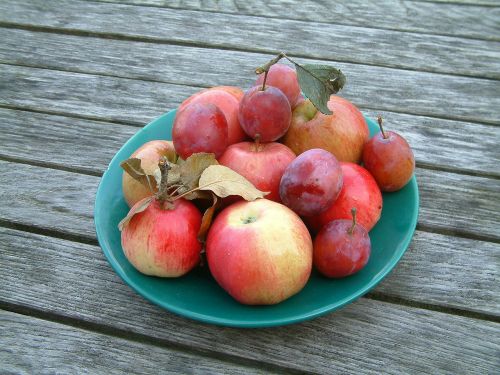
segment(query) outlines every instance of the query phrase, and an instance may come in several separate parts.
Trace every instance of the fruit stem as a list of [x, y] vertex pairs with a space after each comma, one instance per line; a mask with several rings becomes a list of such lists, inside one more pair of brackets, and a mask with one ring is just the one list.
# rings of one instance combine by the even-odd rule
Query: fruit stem
[[258, 152], [260, 151], [260, 139], [261, 137], [259, 133], [258, 132], [255, 136], [255, 151]]
[[264, 72], [264, 77], [261, 89], [259, 90], [261, 91], [265, 91], [265, 86], [267, 78], [269, 72], [268, 70]]
[[384, 131], [382, 124], [383, 120], [382, 116], [380, 114], [377, 118], [378, 123], [382, 134], [383, 138], [386, 139], [388, 138], [385, 132]]
[[350, 235], [352, 235], [355, 227], [356, 225], [356, 213], [357, 211], [355, 207], [354, 206], [351, 210], [352, 217], [353, 221], [352, 226], [349, 228], [348, 233]]
[[166, 200], [168, 195], [168, 185], [167, 187], [168, 179], [168, 172], [171, 168], [171, 167], [168, 162], [168, 159], [164, 156], [160, 158], [158, 165], [161, 173], [161, 177], [159, 189], [158, 189], [157, 199], [162, 202]]

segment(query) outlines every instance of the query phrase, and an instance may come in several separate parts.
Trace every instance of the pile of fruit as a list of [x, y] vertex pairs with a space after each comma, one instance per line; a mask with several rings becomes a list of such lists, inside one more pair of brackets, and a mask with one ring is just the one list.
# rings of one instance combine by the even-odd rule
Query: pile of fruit
[[[160, 277], [180, 277], [205, 261], [216, 282], [239, 302], [253, 305], [276, 304], [299, 292], [306, 284], [314, 267], [324, 276], [334, 278], [346, 277], [359, 271], [368, 263], [371, 250], [369, 232], [380, 218], [383, 203], [381, 191], [390, 192], [403, 188], [412, 177], [415, 165], [413, 154], [407, 142], [397, 133], [384, 131], [379, 117], [380, 132], [369, 140], [369, 130], [362, 114], [351, 102], [335, 95], [344, 85], [345, 78], [340, 70], [320, 65], [301, 65], [281, 54], [255, 71], [259, 74], [254, 86], [245, 92], [236, 87], [220, 86], [200, 91], [183, 102], [178, 109], [173, 125], [171, 141], [157, 140], [146, 143], [123, 162], [123, 193], [131, 212], [120, 222], [122, 247], [126, 257], [137, 270], [148, 275]], [[297, 69], [277, 62], [282, 58], [289, 59]]]

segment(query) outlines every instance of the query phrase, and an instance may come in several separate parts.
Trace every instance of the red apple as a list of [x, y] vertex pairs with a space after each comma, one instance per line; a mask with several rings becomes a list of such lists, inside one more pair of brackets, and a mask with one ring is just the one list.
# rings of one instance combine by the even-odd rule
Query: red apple
[[295, 159], [295, 155], [289, 148], [282, 144], [274, 142], [268, 143], [241, 142], [228, 147], [224, 153], [218, 160], [219, 163], [232, 169], [247, 179], [258, 189], [265, 192], [270, 192], [265, 198], [275, 201], [280, 202], [279, 189], [280, 180], [286, 167]]
[[[135, 214], [130, 221], [121, 231], [121, 243], [126, 257], [137, 270], [147, 275], [163, 277], [177, 277], [185, 274], [199, 263], [202, 246], [197, 237], [201, 224], [202, 215], [195, 205], [189, 201], [180, 198], [173, 202], [173, 208], [164, 209], [159, 201], [155, 198], [145, 211]], [[140, 205], [142, 201], [136, 204]]]
[[183, 110], [188, 105], [193, 103], [204, 104], [212, 104], [218, 107], [223, 113], [226, 118], [228, 129], [228, 145], [246, 140], [247, 137], [240, 125], [238, 118], [239, 103], [244, 94], [240, 88], [231, 86], [219, 86], [206, 89], [196, 93], [187, 99], [179, 106], [178, 111]]
[[252, 305], [265, 305], [278, 303], [301, 291], [309, 279], [312, 266], [312, 241], [306, 226], [295, 213], [283, 205], [266, 199], [259, 199], [251, 202], [242, 201], [225, 208], [215, 219], [209, 231], [206, 244], [207, 261], [212, 274], [221, 287], [240, 303]]
[[[141, 167], [147, 173], [145, 174], [153, 175], [155, 170], [158, 168], [158, 162], [162, 156], [166, 156], [169, 161], [174, 162], [176, 161], [176, 155], [172, 141], [155, 140], [146, 143], [136, 150], [130, 157], [141, 159]], [[133, 178], [127, 173], [123, 171], [122, 183], [123, 195], [129, 207], [131, 207], [140, 200], [153, 194], [149, 189]]]
[[369, 231], [373, 228], [380, 218], [382, 207], [382, 194], [376, 182], [370, 173], [362, 167], [354, 163], [340, 162], [343, 176], [343, 186], [338, 197], [332, 205], [325, 211], [319, 215], [306, 218], [308, 225], [316, 232], [332, 220], [341, 219], [351, 219], [351, 209], [356, 207], [357, 213], [357, 222]]
[[382, 119], [379, 115], [378, 119], [381, 132], [372, 137], [366, 144], [363, 153], [363, 165], [373, 176], [377, 182], [381, 190], [385, 192], [393, 192], [402, 188], [408, 183], [412, 176], [415, 168], [415, 160], [411, 148], [405, 139], [397, 133], [390, 131], [384, 131], [382, 124]]
[[310, 101], [306, 100], [296, 107], [293, 112], [291, 125], [282, 142], [298, 155], [310, 149], [319, 148], [329, 151], [340, 161], [360, 163], [363, 147], [369, 136], [369, 130], [363, 116], [356, 106], [344, 98], [332, 95], [328, 103], [328, 108], [334, 113], [330, 115], [325, 115], [318, 111]]
[[226, 119], [222, 111], [216, 106], [212, 104], [190, 103], [177, 113], [173, 123], [172, 134], [172, 138], [175, 149], [182, 159], [186, 159], [194, 153], [202, 152], [209, 153], [214, 153], [216, 157], [220, 157], [228, 145], [228, 128]]

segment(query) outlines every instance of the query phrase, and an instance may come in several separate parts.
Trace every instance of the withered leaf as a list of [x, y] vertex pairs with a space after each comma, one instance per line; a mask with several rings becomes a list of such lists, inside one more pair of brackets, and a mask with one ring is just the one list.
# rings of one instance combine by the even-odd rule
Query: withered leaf
[[124, 219], [122, 219], [118, 225], [118, 230], [122, 231], [124, 227], [128, 224], [135, 214], [142, 212], [147, 209], [149, 205], [150, 205], [154, 198], [152, 197], [147, 197], [133, 206], [130, 210], [127, 215]]
[[207, 191], [196, 190], [196, 189], [184, 194], [183, 197], [183, 198], [188, 200], [201, 199], [211, 199], [211, 193]]
[[248, 201], [252, 201], [258, 198], [263, 198], [266, 193], [259, 190], [250, 182], [245, 178], [236, 172], [229, 168], [221, 165], [211, 165], [204, 170], [199, 180], [199, 189], [211, 191], [221, 198], [233, 195], [237, 195], [242, 197]]
[[130, 158], [123, 161], [119, 164], [125, 171], [127, 173], [133, 178], [138, 181], [145, 186], [148, 187], [151, 192], [154, 192], [158, 185], [157, 184], [156, 179], [154, 175], [149, 175], [142, 169], [141, 164], [141, 160], [137, 158]]
[[332, 114], [327, 105], [331, 95], [336, 93], [342, 89], [346, 82], [346, 78], [342, 72], [338, 69], [325, 65], [307, 64], [303, 65], [295, 64], [300, 87], [304, 94], [313, 104], [318, 110], [324, 114]]
[[198, 233], [198, 240], [202, 242], [205, 242], [206, 236], [209, 228], [212, 222], [213, 216], [217, 206], [218, 200], [217, 196], [213, 193], [210, 193], [210, 194], [212, 198], [212, 205], [208, 208], [205, 211], [203, 215], [200, 229]]
[[199, 179], [203, 172], [208, 166], [213, 165], [217, 165], [218, 163], [213, 153], [194, 153], [185, 160], [180, 167], [180, 182], [186, 189], [186, 191], [194, 188], [198, 186]]

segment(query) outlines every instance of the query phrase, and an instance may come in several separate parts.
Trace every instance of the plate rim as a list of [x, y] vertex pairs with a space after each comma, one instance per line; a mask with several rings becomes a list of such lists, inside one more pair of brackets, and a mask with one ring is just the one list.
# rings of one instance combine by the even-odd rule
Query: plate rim
[[[420, 197], [415, 172], [408, 184], [412, 184], [415, 191], [415, 210], [412, 219], [411, 229], [402, 243], [403, 250], [389, 261], [369, 283], [354, 293], [341, 300], [323, 306], [308, 312], [294, 315], [286, 318], [266, 319], [258, 321], [246, 321], [216, 317], [172, 305], [150, 294], [134, 282], [122, 268], [110, 249], [109, 250], [103, 240], [104, 236], [100, 218], [97, 214], [102, 201], [97, 198], [102, 195], [103, 183], [110, 170], [110, 166], [115, 163], [119, 153], [128, 142], [132, 139], [141, 135], [150, 124], [176, 112], [177, 109], [173, 109], [153, 119], [128, 139], [115, 154], [109, 163], [100, 180], [96, 192], [94, 206], [94, 222], [98, 243], [108, 262], [112, 268], [126, 284], [130, 288], [148, 301], [179, 316], [201, 322], [220, 326], [240, 328], [260, 328], [289, 325], [313, 319], [335, 311], [350, 303], [354, 302], [378, 285], [396, 266], [407, 251], [416, 229], [420, 207]], [[363, 114], [366, 122], [376, 122]]]

